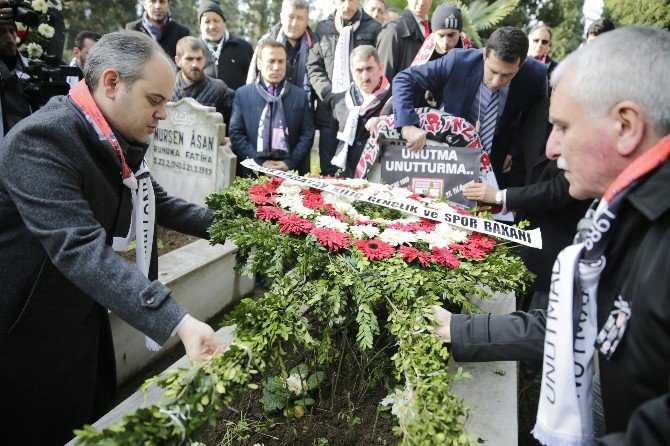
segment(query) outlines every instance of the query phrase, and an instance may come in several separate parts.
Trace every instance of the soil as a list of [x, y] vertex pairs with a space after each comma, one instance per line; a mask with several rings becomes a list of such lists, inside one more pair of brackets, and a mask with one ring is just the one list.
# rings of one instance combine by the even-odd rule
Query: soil
[[[198, 240], [198, 238], [180, 233], [160, 226], [159, 225], [157, 230], [158, 246], [158, 254], [159, 256], [175, 250]], [[135, 253], [134, 249], [131, 249], [126, 252], [120, 253], [121, 256], [133, 263], [135, 262]]]
[[[350, 355], [346, 354], [340, 370], [340, 376], [337, 380], [337, 362], [332, 369], [322, 368], [327, 377], [319, 388], [309, 393], [316, 401], [316, 405], [308, 408], [302, 418], [287, 418], [280, 412], [266, 414], [260, 401], [263, 393], [261, 380], [257, 381], [260, 389], [248, 391], [234, 407], [224, 409], [218, 417], [218, 425], [205, 433], [200, 441], [211, 446], [241, 445], [248, 446], [254, 445], [335, 446], [372, 445], [397, 445], [401, 439], [393, 434], [392, 428], [397, 425], [395, 417], [388, 411], [378, 411], [380, 401], [390, 393], [396, 383], [388, 381], [392, 375], [390, 369], [377, 368], [362, 379], [358, 367], [354, 362], [347, 364]], [[307, 360], [290, 354], [285, 360], [287, 369]]]

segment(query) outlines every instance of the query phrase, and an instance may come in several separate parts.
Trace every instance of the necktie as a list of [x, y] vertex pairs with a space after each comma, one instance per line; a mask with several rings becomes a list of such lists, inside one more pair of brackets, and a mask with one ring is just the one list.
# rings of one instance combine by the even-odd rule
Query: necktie
[[274, 84], [271, 84], [268, 88], [268, 90], [271, 96], [275, 96], [275, 88], [276, 88]]
[[421, 23], [424, 28], [424, 38], [428, 38], [431, 32], [430, 27], [430, 22], [427, 20], [423, 20]]
[[493, 90], [487, 109], [481, 124], [480, 139], [486, 153], [490, 155], [491, 151], [491, 145], [495, 131], [499, 102], [499, 90]]

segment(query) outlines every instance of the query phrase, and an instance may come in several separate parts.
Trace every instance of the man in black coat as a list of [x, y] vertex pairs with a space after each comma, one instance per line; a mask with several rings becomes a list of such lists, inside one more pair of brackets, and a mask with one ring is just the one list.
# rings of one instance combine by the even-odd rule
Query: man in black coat
[[383, 74], [383, 69], [377, 51], [371, 45], [364, 45], [356, 48], [352, 51], [350, 58], [350, 68], [354, 81], [348, 91], [334, 95], [334, 117], [338, 124], [338, 148], [332, 163], [344, 171], [344, 176], [353, 179], [358, 162], [372, 129], [377, 125], [384, 106], [391, 94], [390, 84]]
[[431, 24], [428, 16], [428, 12], [432, 4], [432, 0], [408, 0], [408, 6], [402, 12], [400, 18], [387, 24], [378, 36], [377, 47], [381, 61], [385, 68], [385, 75], [391, 83], [395, 75], [411, 65], [416, 55], [426, 39], [431, 33]]
[[334, 94], [347, 91], [352, 81], [348, 65], [350, 50], [361, 45], [374, 45], [382, 26], [361, 9], [359, 0], [352, 1], [336, 0], [335, 5], [336, 10], [323, 20], [317, 24], [316, 33], [320, 41], [313, 46], [310, 52], [307, 65], [309, 79], [317, 97], [317, 107], [315, 117], [316, 126], [320, 133], [319, 150], [321, 173], [325, 175], [333, 175], [337, 169], [330, 162], [335, 153], [337, 142], [336, 136], [337, 128], [332, 112]]
[[[548, 309], [506, 314], [452, 315], [439, 307], [433, 307], [438, 321], [436, 336], [452, 343], [452, 356], [459, 361], [543, 359], [543, 372], [537, 422], [533, 434], [544, 444], [593, 444], [616, 445], [670, 445], [670, 255], [670, 194], [666, 193], [670, 178], [670, 118], [666, 112], [670, 97], [670, 31], [634, 26], [611, 31], [573, 53], [557, 66], [552, 77], [553, 92], [550, 116], [554, 126], [546, 152], [565, 172], [570, 195], [577, 199], [597, 198], [586, 216], [586, 229], [580, 232], [580, 242], [563, 249], [554, 265]], [[592, 383], [595, 397], [602, 397], [602, 412], [591, 401]], [[598, 379], [593, 378], [593, 362], [598, 360]], [[630, 88], [630, 79], [636, 79], [635, 88]]]
[[[167, 114], [166, 105], [174, 87], [173, 63], [153, 39], [136, 31], [108, 33], [92, 48], [84, 70], [85, 81], [72, 88], [68, 96], [53, 97], [46, 106], [14, 126], [0, 146], [0, 287], [2, 294], [0, 301], [0, 380], [4, 385], [0, 407], [0, 434], [4, 444], [62, 445], [73, 437], [72, 430], [97, 420], [113, 407], [116, 384], [115, 361], [108, 309], [160, 345], [175, 335], [180, 336], [190, 360], [199, 360], [222, 346], [211, 327], [191, 317], [158, 279], [156, 223], [197, 237], [208, 238], [207, 230], [213, 221], [213, 211], [170, 196], [151, 177], [143, 160], [148, 146], [146, 142]], [[135, 239], [136, 265], [125, 260], [114, 251], [123, 251]]]
[[175, 86], [171, 101], [175, 102], [184, 97], [191, 97], [203, 105], [213, 107], [220, 113], [224, 115], [230, 115], [235, 92], [222, 81], [204, 74], [205, 54], [207, 50], [201, 40], [192, 36], [188, 36], [181, 39], [177, 44], [175, 61], [180, 70], [176, 76]]
[[[251, 158], [263, 166], [284, 171], [297, 169], [301, 175], [306, 173], [304, 160], [309, 156], [314, 137], [314, 128], [311, 109], [304, 91], [286, 80], [286, 51], [284, 46], [276, 41], [268, 39], [258, 46], [257, 68], [260, 74], [254, 83], [241, 87], [236, 91], [230, 128], [230, 137], [233, 150], [240, 161]], [[238, 164], [239, 176], [250, 176], [250, 170]]]
[[[235, 90], [244, 85], [253, 54], [253, 48], [248, 42], [230, 33], [226, 26], [226, 19], [220, 4], [218, 0], [202, 0], [198, 7], [198, 21], [201, 33], [200, 37], [205, 44], [208, 50], [205, 55], [205, 74], [223, 80], [229, 87]], [[224, 121], [228, 122], [224, 115]]]
[[142, 18], [138, 20], [126, 24], [126, 29], [130, 30], [139, 31], [149, 35], [158, 42], [165, 52], [173, 59], [176, 53], [176, 44], [181, 38], [190, 34], [189, 29], [177, 22], [169, 16], [169, 0], [142, 0], [144, 11]]

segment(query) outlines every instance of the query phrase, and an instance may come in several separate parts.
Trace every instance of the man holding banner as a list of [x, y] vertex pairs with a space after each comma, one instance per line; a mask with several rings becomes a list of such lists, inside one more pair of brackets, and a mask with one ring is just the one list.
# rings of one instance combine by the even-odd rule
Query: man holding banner
[[[591, 445], [596, 440], [605, 445], [670, 445], [670, 255], [670, 196], [666, 191], [670, 180], [670, 76], [670, 32], [649, 27], [632, 26], [611, 32], [567, 57], [552, 74], [553, 95], [550, 114], [554, 127], [547, 145], [547, 154], [565, 170], [571, 197], [596, 199], [586, 215], [579, 242], [562, 250], [554, 264], [548, 310], [502, 315], [452, 315], [440, 307], [433, 307], [438, 321], [436, 335], [445, 342], [452, 342], [454, 359], [461, 361], [543, 359], [543, 371], [537, 419], [533, 434], [544, 445]], [[598, 373], [594, 376], [594, 360], [598, 361]]]
[[390, 96], [391, 92], [390, 84], [383, 73], [383, 66], [374, 47], [370, 45], [363, 45], [354, 49], [350, 56], [350, 65], [353, 81], [349, 89], [345, 92], [339, 93], [334, 96], [334, 117], [338, 124], [337, 138], [339, 142], [336, 153], [331, 163], [344, 171], [344, 176], [349, 179], [354, 177], [356, 166], [372, 129], [379, 122], [378, 118], [384, 105]]

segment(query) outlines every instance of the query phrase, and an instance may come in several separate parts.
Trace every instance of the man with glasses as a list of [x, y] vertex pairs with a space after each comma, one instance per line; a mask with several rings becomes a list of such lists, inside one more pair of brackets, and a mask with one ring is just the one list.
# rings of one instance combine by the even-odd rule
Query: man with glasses
[[528, 36], [529, 44], [528, 56], [540, 61], [544, 63], [547, 67], [547, 74], [549, 78], [553, 70], [557, 64], [549, 55], [552, 43], [552, 32], [550, 28], [544, 24], [534, 25]]
[[443, 99], [442, 108], [447, 112], [465, 119], [476, 125], [484, 148], [489, 155], [499, 185], [518, 184], [522, 178], [507, 178], [503, 173], [510, 172], [513, 157], [523, 144], [517, 137], [531, 107], [546, 97], [547, 93], [546, 67], [538, 61], [527, 57], [528, 39], [521, 29], [503, 26], [492, 34], [486, 48], [475, 50], [453, 49], [444, 57], [419, 66], [411, 67], [396, 75], [393, 84], [393, 102], [396, 118], [395, 127], [401, 130], [410, 150], [420, 151], [426, 144], [426, 132], [419, 128], [419, 117], [414, 109], [416, 97], [428, 89], [442, 91]]

